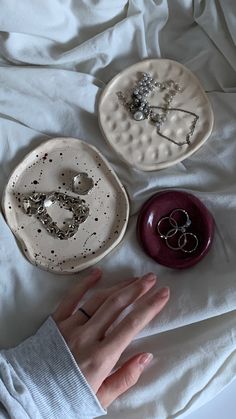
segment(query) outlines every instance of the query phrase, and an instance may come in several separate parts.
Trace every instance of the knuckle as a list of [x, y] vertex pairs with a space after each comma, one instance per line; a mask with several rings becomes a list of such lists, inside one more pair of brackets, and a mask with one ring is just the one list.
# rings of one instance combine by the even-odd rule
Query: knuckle
[[94, 357], [90, 359], [89, 364], [89, 368], [90, 370], [95, 372], [95, 371], [97, 372], [101, 367], [101, 365], [96, 357]]
[[140, 319], [136, 316], [132, 314], [133, 315], [130, 315], [127, 319], [127, 323], [129, 328], [132, 329], [137, 329], [140, 324]]
[[154, 308], [156, 307], [157, 309], [160, 305], [161, 303], [162, 305], [163, 301], [160, 297], [159, 294], [155, 294], [152, 296], [151, 303], [152, 307]]
[[135, 371], [130, 369], [131, 370], [128, 370], [124, 376], [124, 385], [126, 388], [130, 388], [132, 386], [137, 382], [138, 378], [137, 373], [136, 375]]
[[91, 310], [91, 305], [92, 302], [92, 305], [96, 305], [101, 304], [105, 301], [106, 297], [106, 296], [105, 292], [98, 290], [100, 291], [98, 291], [92, 295], [92, 296], [91, 303], [89, 301], [89, 303], [84, 305], [83, 307], [86, 311], [90, 312]]
[[142, 282], [136, 284], [135, 283], [132, 293], [133, 294], [129, 293], [129, 295], [125, 295], [124, 292], [125, 291], [121, 292], [120, 291], [113, 294], [108, 298], [109, 305], [110, 305], [115, 308], [119, 309], [123, 309], [124, 308], [130, 303], [134, 300], [140, 295], [141, 295], [145, 292], [146, 288], [146, 283]]
[[84, 345], [83, 344], [88, 342], [91, 341], [91, 337], [93, 337], [93, 333], [91, 331], [89, 327], [86, 327], [82, 326], [79, 335], [77, 336], [77, 340], [78, 344]]
[[75, 333], [76, 332], [73, 332], [70, 337], [71, 343], [72, 341], [74, 342], [76, 347], [78, 351], [82, 351], [81, 350], [83, 347], [85, 343], [84, 337]]
[[78, 348], [82, 348], [80, 347], [84, 344], [85, 340], [83, 335], [80, 335], [76, 337], [76, 341]]
[[[71, 338], [71, 339], [76, 347], [77, 352], [80, 353], [85, 350], [86, 350], [87, 353], [87, 348], [90, 346], [91, 342], [91, 334], [87, 333], [87, 331], [82, 331], [82, 328], [79, 335], [78, 336], [78, 332], [74, 333]], [[94, 353], [93, 349], [92, 352]]]
[[116, 294], [112, 295], [109, 299], [109, 304], [113, 307], [118, 308], [118, 309], [123, 307], [124, 305], [124, 299], [122, 295], [120, 294]]
[[96, 371], [101, 369], [104, 363], [104, 358], [102, 356], [100, 351], [96, 349], [97, 350], [93, 351], [93, 354], [90, 360], [90, 366], [91, 370]]
[[97, 294], [93, 294], [97, 297], [96, 298], [102, 299], [105, 298], [108, 294], [108, 292], [105, 288], [104, 290], [102, 289], [103, 290], [99, 290], [95, 293]]
[[144, 293], [142, 292], [146, 291], [147, 287], [145, 282], [143, 281], [141, 282], [139, 282], [136, 286], [139, 294]]
[[95, 299], [99, 299], [103, 297], [103, 291], [101, 290], [98, 290], [94, 291], [91, 297], [91, 298], [95, 300]]

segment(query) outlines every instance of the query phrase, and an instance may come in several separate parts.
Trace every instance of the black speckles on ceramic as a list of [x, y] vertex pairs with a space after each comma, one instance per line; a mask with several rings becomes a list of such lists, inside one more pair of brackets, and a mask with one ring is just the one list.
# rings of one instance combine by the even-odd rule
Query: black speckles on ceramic
[[[23, 253], [33, 264], [49, 271], [60, 273], [75, 273], [96, 263], [112, 250], [121, 240], [125, 232], [129, 214], [129, 201], [124, 188], [106, 160], [95, 147], [89, 145], [80, 140], [71, 138], [60, 138], [49, 140], [27, 155], [17, 167], [11, 176], [5, 189], [3, 200], [3, 209], [7, 223], [15, 235]], [[37, 217], [27, 215], [24, 211], [22, 204], [24, 195], [39, 192], [48, 193], [54, 191], [65, 193], [74, 196], [78, 196], [72, 189], [74, 176], [81, 172], [86, 173], [93, 181], [93, 187], [87, 195], [80, 195], [80, 199], [84, 199], [90, 210], [88, 218], [79, 228], [75, 235], [67, 240], [60, 240], [48, 233]], [[58, 205], [51, 209], [51, 216], [61, 225], [71, 218], [71, 213]]]

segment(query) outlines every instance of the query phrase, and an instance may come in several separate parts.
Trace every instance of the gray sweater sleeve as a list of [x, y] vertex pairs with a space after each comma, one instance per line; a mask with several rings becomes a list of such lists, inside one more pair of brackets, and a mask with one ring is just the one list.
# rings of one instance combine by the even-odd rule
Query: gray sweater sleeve
[[0, 354], [0, 418], [23, 419], [66, 419], [89, 419], [106, 414], [99, 401], [80, 370], [66, 344], [55, 323], [50, 316], [40, 328], [35, 335], [29, 338], [15, 348], [1, 351]]

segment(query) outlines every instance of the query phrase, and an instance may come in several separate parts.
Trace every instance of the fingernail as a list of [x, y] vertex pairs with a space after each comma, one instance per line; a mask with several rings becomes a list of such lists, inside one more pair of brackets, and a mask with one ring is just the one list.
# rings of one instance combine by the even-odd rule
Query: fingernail
[[163, 299], [168, 297], [170, 293], [170, 291], [169, 287], [165, 287], [163, 288], [160, 290], [159, 290], [158, 294], [159, 298], [163, 298]]
[[145, 275], [141, 278], [144, 280], [148, 281], [152, 281], [156, 280], [156, 275], [153, 273], [149, 273]]
[[146, 353], [142, 355], [141, 356], [139, 359], [139, 364], [146, 367], [152, 360], [153, 358], [153, 354], [151, 353]]

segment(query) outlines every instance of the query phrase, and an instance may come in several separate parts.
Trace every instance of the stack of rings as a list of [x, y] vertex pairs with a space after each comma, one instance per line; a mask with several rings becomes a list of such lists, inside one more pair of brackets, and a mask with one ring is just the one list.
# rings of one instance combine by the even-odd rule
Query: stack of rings
[[[173, 210], [169, 216], [162, 217], [157, 224], [157, 231], [160, 237], [164, 239], [167, 246], [172, 250], [176, 251], [180, 250], [185, 253], [192, 253], [197, 249], [199, 242], [198, 238], [195, 234], [190, 232], [186, 232], [186, 230], [191, 224], [191, 220], [187, 211], [180, 208], [178, 208]], [[177, 241], [177, 246], [173, 246], [170, 242], [170, 238], [176, 235], [179, 231], [181, 233]], [[184, 215], [185, 219], [181, 226], [178, 224], [175, 218], [177, 214]], [[161, 231], [163, 228], [163, 222], [168, 221], [170, 225], [170, 229], [166, 232]], [[188, 243], [189, 241], [193, 242], [193, 246], [189, 248]]]

